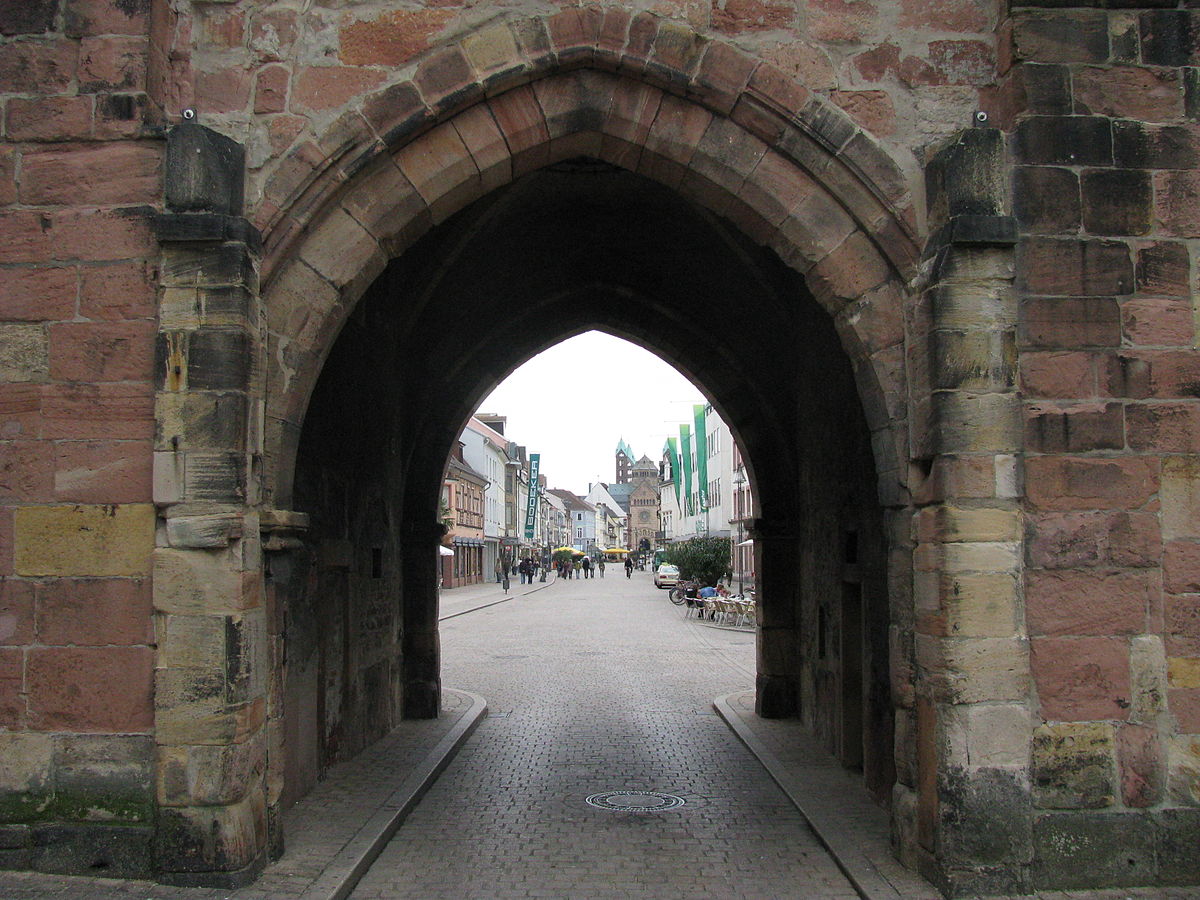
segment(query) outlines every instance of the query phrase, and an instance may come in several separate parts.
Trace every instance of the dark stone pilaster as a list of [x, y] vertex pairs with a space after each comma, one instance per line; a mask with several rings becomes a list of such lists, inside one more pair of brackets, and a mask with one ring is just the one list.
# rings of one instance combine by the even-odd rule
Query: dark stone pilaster
[[755, 539], [756, 571], [759, 583], [770, 585], [771, 594], [759, 604], [758, 621], [756, 696], [756, 714], [764, 718], [789, 718], [799, 715], [799, 691], [797, 682], [799, 644], [798, 613], [800, 593], [800, 570], [799, 535], [794, 526], [758, 519], [751, 525], [750, 532]]
[[403, 633], [401, 666], [402, 676], [402, 717], [408, 719], [436, 718], [440, 710], [440, 640], [437, 617], [437, 562], [437, 550], [446, 528], [436, 521], [428, 524], [413, 522], [406, 528], [402, 540], [402, 555], [404, 594], [402, 599]]

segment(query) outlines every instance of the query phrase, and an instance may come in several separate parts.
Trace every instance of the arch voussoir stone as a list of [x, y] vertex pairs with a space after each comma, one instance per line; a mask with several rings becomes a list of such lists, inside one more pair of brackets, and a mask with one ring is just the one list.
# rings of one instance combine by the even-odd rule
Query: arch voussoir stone
[[868, 354], [903, 344], [906, 338], [904, 315], [904, 297], [900, 288], [892, 281], [887, 281], [866, 292], [844, 308], [835, 319], [835, 325], [851, 331], [866, 350]]
[[552, 142], [581, 133], [597, 133], [601, 131], [610, 107], [611, 89], [617, 78], [613, 75], [593, 69], [581, 69], [541, 79], [532, 84], [534, 95], [540, 107], [547, 131]]
[[851, 216], [823, 189], [804, 198], [788, 215], [779, 226], [779, 237], [770, 245], [789, 266], [805, 274], [848, 239], [856, 231], [856, 224]]
[[605, 120], [604, 129], [606, 135], [619, 139], [639, 148], [643, 145], [660, 107], [664, 95], [660, 89], [646, 83], [624, 78], [618, 78], [614, 87], [608, 114]]
[[875, 245], [865, 233], [859, 230], [849, 235], [838, 247], [818, 262], [809, 272], [807, 277], [814, 294], [832, 315], [836, 315], [843, 306], [886, 281], [891, 274], [886, 261], [881, 258]]
[[352, 216], [339, 205], [328, 211], [318, 227], [323, 240], [306, 242], [298, 257], [335, 287], [344, 292], [357, 293], [375, 279], [387, 263], [387, 259], [380, 249], [377, 240]]
[[[397, 255], [417, 236], [429, 227], [432, 221], [427, 204], [389, 154], [376, 159], [370, 170], [362, 174], [341, 198], [341, 206], [376, 239], [389, 257]], [[391, 204], [380, 204], [377, 199], [382, 195], [391, 198]]]
[[428, 206], [432, 220], [436, 224], [483, 194], [478, 169], [472, 156], [452, 121], [437, 126], [398, 150], [394, 155], [397, 166]]
[[643, 155], [641, 172], [649, 177], [676, 188], [684, 177], [698, 145], [712, 121], [712, 113], [702, 108], [670, 94], [664, 94], [646, 138], [645, 147], [650, 156]]
[[780, 228], [788, 218], [795, 214], [800, 205], [822, 190], [807, 174], [790, 163], [775, 151], [767, 149], [745, 180], [740, 191], [744, 200], [775, 228]]
[[487, 105], [481, 104], [466, 111], [452, 120], [454, 126], [472, 158], [479, 174], [481, 188], [486, 193], [512, 181], [512, 169], [511, 158], [506, 141]]
[[512, 160], [512, 173], [514, 178], [545, 165], [548, 158], [548, 149], [550, 137], [541, 108], [531, 87], [523, 86], [488, 101], [488, 105], [506, 141]]
[[741, 94], [745, 91], [751, 76], [760, 62], [729, 44], [713, 40], [708, 44], [686, 94], [719, 114], [727, 116], [731, 114]]
[[747, 180], [758, 166], [768, 149], [765, 143], [746, 132], [724, 117], [714, 116], [698, 144], [689, 163], [690, 174], [704, 177], [735, 196], [740, 195]]

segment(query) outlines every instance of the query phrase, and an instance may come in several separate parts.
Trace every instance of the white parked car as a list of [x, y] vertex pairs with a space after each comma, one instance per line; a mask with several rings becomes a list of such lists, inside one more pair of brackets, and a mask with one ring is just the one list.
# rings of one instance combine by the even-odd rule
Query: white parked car
[[673, 565], [664, 563], [660, 565], [654, 574], [653, 579], [655, 586], [660, 589], [674, 586], [679, 581], [679, 571], [677, 567]]

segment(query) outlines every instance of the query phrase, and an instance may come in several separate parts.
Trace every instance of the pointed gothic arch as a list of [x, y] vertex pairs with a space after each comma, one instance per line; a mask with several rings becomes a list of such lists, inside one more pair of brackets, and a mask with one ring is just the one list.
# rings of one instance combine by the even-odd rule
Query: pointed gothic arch
[[[249, 216], [262, 234], [260, 275], [247, 274], [247, 262], [260, 252], [255, 235], [221, 226], [214, 236], [228, 254], [199, 290], [242, 289], [252, 301], [249, 315], [235, 325], [166, 317], [161, 342], [168, 373], [158, 412], [165, 439], [176, 440], [155, 492], [168, 531], [203, 525], [214, 534], [172, 544], [176, 571], [210, 564], [214, 548], [234, 548], [244, 534], [260, 532], [266, 553], [285, 553], [301, 543], [306, 517], [291, 512], [296, 455], [310, 398], [332, 348], [369, 285], [430, 229], [523, 176], [582, 156], [654, 181], [773, 254], [802, 281], [829, 318], [850, 366], [871, 438], [878, 502], [891, 512], [884, 527], [894, 548], [888, 562], [893, 608], [892, 658], [896, 699], [935, 761], [917, 773], [911, 760], [894, 811], [914, 861], [917, 842], [935, 854], [940, 781], [956, 776], [958, 745], [941, 745], [946, 729], [933, 712], [916, 713], [916, 683], [927, 677], [933, 702], [973, 694], [954, 681], [967, 664], [953, 655], [917, 661], [911, 595], [910, 495], [935, 468], [938, 448], [983, 455], [1010, 450], [1005, 437], [968, 418], [935, 431], [925, 423], [933, 408], [921, 361], [928, 326], [913, 289], [920, 249], [909, 176], [840, 111], [764, 62], [654, 16], [588, 7], [540, 19], [501, 21], [436, 50], [396, 82], [361, 98], [323, 133], [288, 153], [267, 177]], [[432, 573], [411, 566], [405, 577], [404, 684], [408, 714], [435, 715], [439, 687]], [[242, 693], [212, 703], [235, 731], [179, 728], [172, 738], [186, 747], [269, 726], [260, 703], [281, 662], [264, 644], [244, 643]], [[794, 614], [761, 628], [760, 709], [771, 715], [794, 711]], [[220, 807], [221, 869], [252, 869], [269, 841], [257, 804], [249, 795]], [[231, 435], [201, 421], [215, 384], [204, 382], [200, 348], [238, 360], [244, 371], [242, 428]], [[260, 589], [261, 559], [224, 550], [228, 572], [240, 585], [232, 593], [196, 598], [202, 611], [223, 613]], [[798, 535], [780, 520], [762, 522], [763, 569], [784, 570]], [[417, 560], [437, 539], [433, 521], [405, 521], [399, 557]], [[189, 250], [165, 239], [164, 288], [196, 274]], [[1007, 640], [980, 647], [1022, 676], [1025, 645]], [[164, 693], [157, 728], [167, 735], [195, 698], [174, 702]], [[172, 811], [180, 823], [218, 821], [200, 801]], [[156, 606], [161, 612], [176, 603], [172, 585], [155, 574]], [[942, 393], [944, 418], [955, 419], [957, 395]], [[231, 475], [219, 488], [208, 488], [206, 468]]]

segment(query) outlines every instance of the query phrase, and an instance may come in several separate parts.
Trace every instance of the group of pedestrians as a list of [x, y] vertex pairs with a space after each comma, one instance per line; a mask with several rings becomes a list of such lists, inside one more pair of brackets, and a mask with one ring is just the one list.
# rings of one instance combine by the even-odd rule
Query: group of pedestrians
[[537, 573], [540, 567], [537, 561], [529, 557], [524, 557], [519, 563], [517, 569], [521, 579], [521, 584], [532, 584]]
[[595, 561], [587, 556], [561, 560], [556, 564], [559, 577], [567, 579], [576, 578], [593, 578], [598, 571], [600, 577], [604, 578], [605, 566], [605, 561], [603, 557]]
[[[586, 556], [560, 560], [554, 563], [555, 569], [559, 577], [566, 579], [594, 578], [597, 572], [603, 579], [606, 566], [605, 557], [600, 557], [595, 560]], [[525, 556], [512, 569], [513, 574], [519, 574], [521, 584], [533, 584], [536, 575], [541, 571], [541, 580], [545, 581], [546, 571], [535, 558]], [[498, 560], [496, 566], [496, 580], [508, 591], [508, 565], [502, 560]], [[634, 566], [633, 559], [627, 557], [623, 563], [627, 579], [631, 577]]]
[[[556, 561], [554, 565], [559, 577], [566, 579], [593, 578], [598, 574], [603, 579], [606, 567], [604, 556], [594, 560], [589, 555]], [[519, 574], [521, 584], [532, 584], [542, 567], [536, 559], [524, 556], [512, 569], [514, 574]], [[508, 570], [504, 561], [497, 561], [496, 570], [497, 583], [507, 582]], [[626, 577], [630, 579], [634, 566], [632, 558], [626, 558], [624, 564]], [[546, 580], [543, 572], [542, 581]]]
[[[511, 573], [520, 575], [520, 584], [532, 584], [541, 567], [537, 560], [530, 557], [524, 557], [519, 562], [512, 566]], [[505, 585], [507, 591], [507, 582], [510, 571], [507, 564], [502, 558], [496, 561], [495, 571], [496, 583]]]

